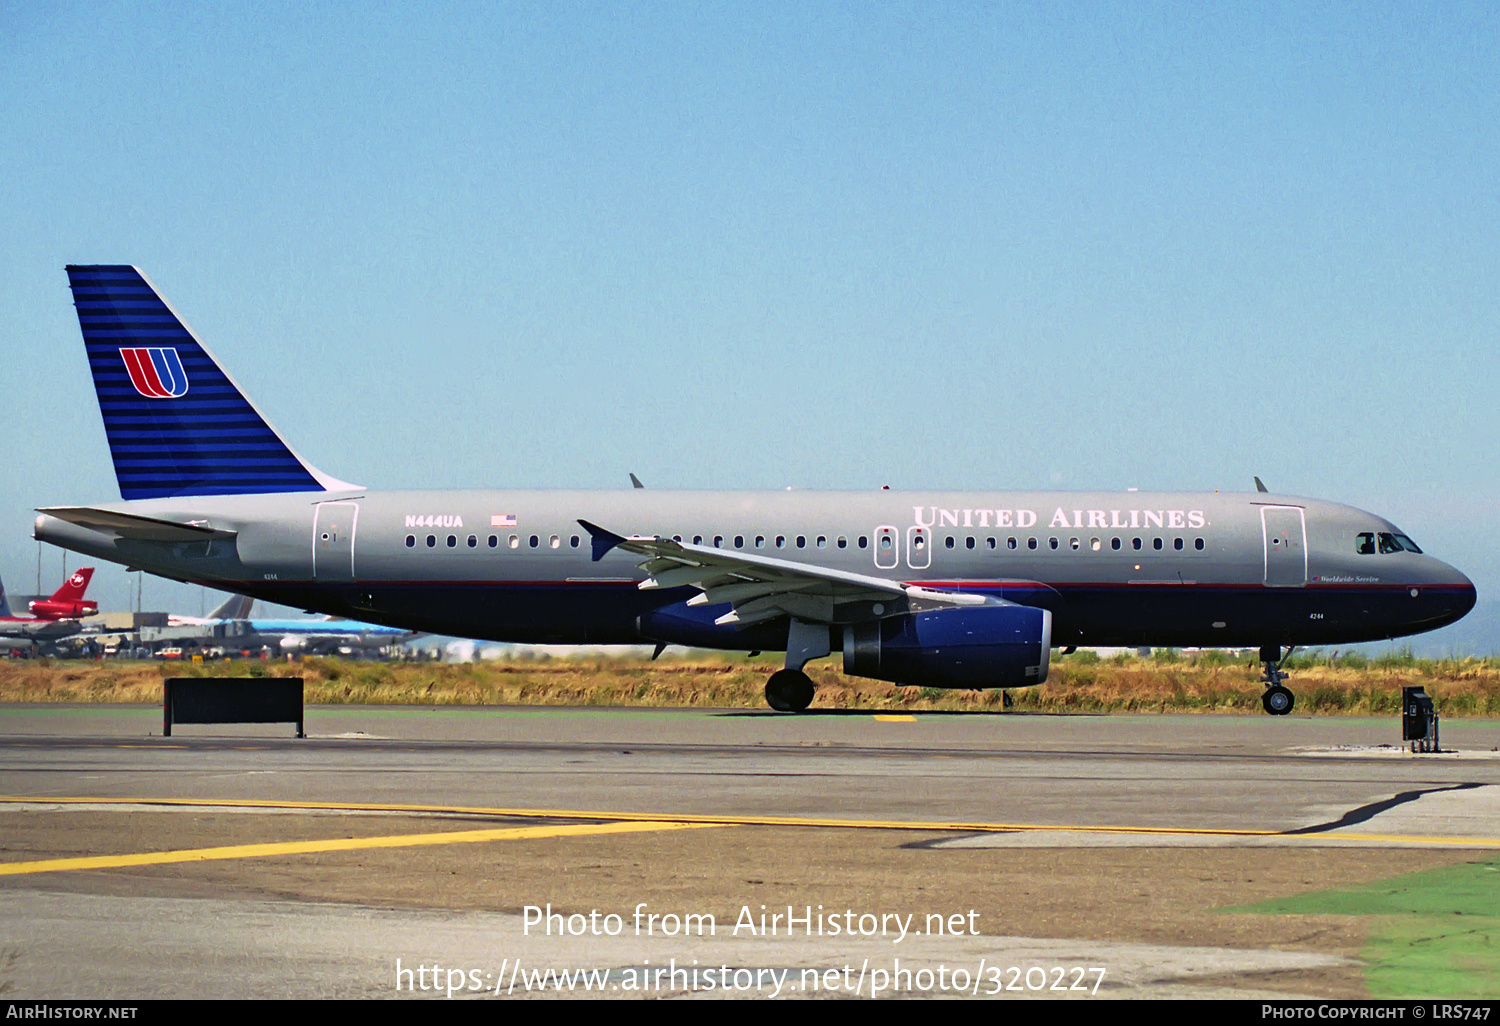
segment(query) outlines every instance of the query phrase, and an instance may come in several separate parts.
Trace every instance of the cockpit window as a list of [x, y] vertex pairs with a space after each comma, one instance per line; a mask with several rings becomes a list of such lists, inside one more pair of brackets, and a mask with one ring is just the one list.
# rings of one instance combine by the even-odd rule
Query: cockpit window
[[1374, 554], [1378, 551], [1381, 554], [1399, 553], [1404, 551], [1421, 554], [1422, 550], [1408, 537], [1403, 534], [1388, 532], [1364, 532], [1357, 534], [1355, 542], [1355, 550], [1357, 554], [1364, 555]]

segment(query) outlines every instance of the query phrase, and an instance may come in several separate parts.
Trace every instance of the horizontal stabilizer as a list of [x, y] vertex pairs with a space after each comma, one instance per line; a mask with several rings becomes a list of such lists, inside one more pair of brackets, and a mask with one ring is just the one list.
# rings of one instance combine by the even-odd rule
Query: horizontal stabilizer
[[237, 533], [213, 528], [203, 523], [184, 523], [89, 507], [52, 507], [39, 509], [38, 512], [84, 528], [134, 540], [149, 541], [205, 541], [216, 538], [232, 538]]

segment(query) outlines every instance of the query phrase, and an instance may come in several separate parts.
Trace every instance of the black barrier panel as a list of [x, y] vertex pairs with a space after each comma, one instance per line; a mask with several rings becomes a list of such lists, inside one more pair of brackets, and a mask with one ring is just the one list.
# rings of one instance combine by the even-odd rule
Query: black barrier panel
[[169, 678], [164, 683], [164, 736], [170, 736], [173, 723], [209, 724], [228, 723], [296, 723], [298, 738], [305, 737], [303, 726], [303, 678], [246, 677], [242, 678]]
[[1411, 743], [1411, 751], [1416, 752], [1439, 752], [1438, 727], [1439, 721], [1432, 698], [1426, 695], [1423, 687], [1412, 687], [1403, 687], [1403, 709], [1402, 714], [1403, 740]]

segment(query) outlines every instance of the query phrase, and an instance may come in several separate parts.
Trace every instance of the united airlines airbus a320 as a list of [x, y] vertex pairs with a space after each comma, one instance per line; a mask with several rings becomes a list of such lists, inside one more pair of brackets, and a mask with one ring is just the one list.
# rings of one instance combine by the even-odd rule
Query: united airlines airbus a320
[[465, 491], [378, 492], [337, 480], [311, 466], [270, 426], [146, 277], [132, 266], [69, 266], [70, 282], [123, 501], [39, 509], [36, 538], [166, 577], [409, 630], [507, 642], [673, 644], [735, 650], [786, 650], [785, 668], [770, 676], [765, 695], [776, 710], [805, 710], [815, 691], [804, 665], [839, 649], [846, 674], [938, 688], [1013, 688], [1044, 682], [1053, 646], [1258, 646], [1268, 713], [1286, 714], [1295, 703], [1281, 667], [1287, 647], [1372, 641], [1428, 631], [1456, 621], [1475, 605], [1475, 588], [1461, 572], [1433, 558], [1387, 520], [1348, 506], [1275, 494], [851, 492]]

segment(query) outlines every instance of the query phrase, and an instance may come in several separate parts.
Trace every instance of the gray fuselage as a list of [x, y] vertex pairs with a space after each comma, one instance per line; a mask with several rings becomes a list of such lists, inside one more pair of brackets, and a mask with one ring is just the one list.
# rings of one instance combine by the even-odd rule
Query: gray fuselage
[[1349, 506], [1265, 493], [755, 492], [629, 491], [355, 491], [153, 499], [94, 506], [218, 531], [204, 541], [157, 540], [84, 528], [45, 514], [36, 518], [36, 538], [168, 577], [314, 610], [414, 630], [499, 641], [595, 644], [655, 641], [734, 649], [786, 648], [787, 620], [740, 627], [712, 623], [729, 606], [685, 607], [693, 588], [642, 591], [640, 558], [615, 549], [596, 561], [583, 520], [623, 535], [675, 537], [685, 542], [1050, 609], [1053, 645], [1216, 646], [1339, 644], [1403, 636], [1440, 627], [1461, 617], [1476, 600], [1470, 580], [1446, 563], [1383, 539], [1405, 537], [1389, 521]]

